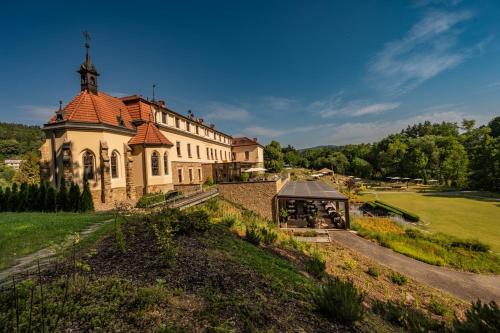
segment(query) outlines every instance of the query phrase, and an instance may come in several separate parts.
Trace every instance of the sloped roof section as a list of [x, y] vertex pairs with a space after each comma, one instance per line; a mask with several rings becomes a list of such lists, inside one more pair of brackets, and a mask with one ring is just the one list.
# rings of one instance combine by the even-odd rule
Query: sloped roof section
[[150, 104], [144, 102], [140, 96], [134, 95], [133, 96], [129, 96], [121, 98], [122, 102], [126, 105], [133, 120], [154, 121], [153, 116], [153, 112], [152, 108]]
[[156, 126], [151, 122], [147, 122], [140, 124], [137, 128], [137, 132], [135, 136], [129, 141], [128, 145], [162, 145], [173, 146], [172, 142], [166, 138]]
[[257, 142], [257, 140], [256, 138], [252, 140], [247, 137], [239, 137], [237, 138], [233, 138], [232, 145], [232, 146], [236, 147], [241, 146], [248, 146], [257, 145], [261, 146], [261, 144]]
[[[94, 123], [100, 123], [109, 125], [125, 127], [125, 128], [133, 130], [134, 128], [130, 114], [125, 104], [119, 99], [102, 92], [93, 93], [86, 90], [83, 90], [76, 96], [73, 99], [69, 104], [65, 106], [62, 113], [63, 117], [62, 121], [68, 121]], [[53, 123], [57, 122], [57, 119], [54, 115], [48, 123]]]

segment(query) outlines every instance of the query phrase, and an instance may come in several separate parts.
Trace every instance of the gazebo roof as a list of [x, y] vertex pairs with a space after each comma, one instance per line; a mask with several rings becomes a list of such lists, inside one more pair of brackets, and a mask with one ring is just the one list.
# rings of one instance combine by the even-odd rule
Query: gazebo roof
[[303, 199], [330, 200], [336, 200], [347, 201], [347, 197], [322, 181], [289, 181], [280, 191], [277, 195], [277, 197], [282, 199], [286, 198], [295, 199]]
[[333, 170], [331, 170], [327, 168], [323, 168], [317, 172], [322, 173], [333, 173]]

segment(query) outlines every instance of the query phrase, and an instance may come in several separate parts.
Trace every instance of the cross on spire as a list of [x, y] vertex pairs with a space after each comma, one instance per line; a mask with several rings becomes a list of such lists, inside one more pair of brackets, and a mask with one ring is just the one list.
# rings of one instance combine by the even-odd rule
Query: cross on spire
[[99, 75], [95, 67], [91, 62], [89, 50], [90, 48], [90, 35], [87, 30], [83, 32], [84, 41], [85, 41], [84, 45], [86, 49], [86, 54], [85, 61], [80, 67], [79, 72], [81, 79], [81, 91], [86, 90], [97, 94], [97, 78]]

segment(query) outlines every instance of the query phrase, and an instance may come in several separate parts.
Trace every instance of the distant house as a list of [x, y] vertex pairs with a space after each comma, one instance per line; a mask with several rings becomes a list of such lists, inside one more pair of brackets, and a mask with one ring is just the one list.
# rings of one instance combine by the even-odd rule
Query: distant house
[[21, 164], [23, 160], [17, 159], [6, 159], [5, 161], [4, 159], [4, 164], [16, 170], [18, 170], [20, 168], [20, 164]]

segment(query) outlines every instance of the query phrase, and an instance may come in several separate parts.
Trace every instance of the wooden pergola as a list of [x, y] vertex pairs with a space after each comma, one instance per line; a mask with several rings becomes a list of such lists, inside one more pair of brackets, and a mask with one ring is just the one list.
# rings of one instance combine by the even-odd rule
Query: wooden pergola
[[286, 202], [292, 200], [296, 201], [300, 200], [307, 201], [325, 201], [334, 203], [337, 211], [340, 211], [340, 203], [343, 203], [345, 223], [346, 230], [350, 228], [349, 202], [347, 197], [332, 187], [322, 181], [288, 181], [275, 197], [274, 205], [275, 205], [274, 213], [275, 221], [279, 221], [279, 211], [285, 201]]

